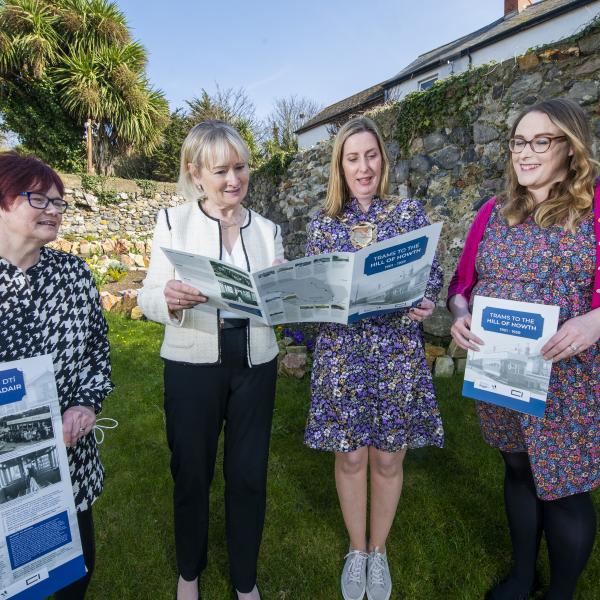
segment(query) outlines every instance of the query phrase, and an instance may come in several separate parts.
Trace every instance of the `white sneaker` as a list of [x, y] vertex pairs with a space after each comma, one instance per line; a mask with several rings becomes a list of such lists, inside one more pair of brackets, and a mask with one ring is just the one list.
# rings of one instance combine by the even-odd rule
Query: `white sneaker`
[[391, 595], [392, 585], [390, 573], [386, 553], [380, 553], [376, 547], [368, 556], [367, 577], [367, 582], [366, 591], [368, 600], [389, 600]]
[[366, 587], [367, 579], [366, 571], [367, 567], [368, 554], [358, 550], [352, 550], [345, 557], [345, 562], [341, 577], [341, 587], [344, 600], [362, 600], [364, 596]]

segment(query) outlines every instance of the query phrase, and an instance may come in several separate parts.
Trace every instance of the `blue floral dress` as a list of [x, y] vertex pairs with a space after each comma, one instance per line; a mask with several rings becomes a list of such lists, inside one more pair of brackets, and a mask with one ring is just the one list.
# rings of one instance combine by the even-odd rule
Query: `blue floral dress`
[[[441, 447], [443, 443], [443, 428], [435, 397], [431, 374], [425, 358], [421, 326], [408, 318], [406, 309], [394, 313], [363, 319], [350, 325], [324, 323], [320, 325], [315, 347], [311, 384], [311, 402], [305, 434], [305, 444], [314, 449], [347, 452], [368, 445], [387, 452], [430, 445]], [[396, 198], [380, 199], [375, 198], [366, 214], [362, 212], [356, 200], [349, 201], [339, 218], [330, 218], [319, 212], [310, 223], [308, 231], [307, 255], [339, 251], [356, 252], [350, 238], [350, 227], [364, 221], [377, 225], [377, 242], [430, 224], [421, 206], [417, 201]], [[442, 272], [438, 262], [434, 260], [425, 296], [435, 302], [442, 286]]]
[[[543, 418], [526, 415], [489, 404], [477, 403], [483, 437], [487, 443], [505, 452], [528, 452], [538, 494], [542, 500], [552, 500], [595, 488], [600, 482], [600, 342], [574, 356], [553, 364], [546, 410]], [[595, 239], [592, 217], [584, 221], [575, 233], [570, 233], [557, 226], [541, 228], [530, 218], [520, 225], [510, 227], [499, 213], [498, 203], [494, 208], [477, 254], [476, 265], [478, 279], [471, 296], [478, 295], [560, 306], [560, 323], [590, 311], [595, 263]]]

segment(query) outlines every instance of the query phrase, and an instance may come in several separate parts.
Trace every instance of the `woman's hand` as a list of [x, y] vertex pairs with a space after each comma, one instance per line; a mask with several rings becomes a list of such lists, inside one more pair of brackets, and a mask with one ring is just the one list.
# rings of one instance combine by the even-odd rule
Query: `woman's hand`
[[471, 332], [470, 328], [471, 324], [471, 314], [469, 312], [455, 318], [450, 330], [451, 335], [456, 344], [463, 349], [470, 350], [479, 351], [479, 345], [483, 345], [484, 343], [481, 339]]
[[92, 408], [85, 406], [74, 406], [67, 409], [62, 415], [63, 437], [65, 443], [68, 448], [76, 445], [79, 439], [90, 433], [96, 422], [96, 414]]
[[413, 307], [409, 309], [408, 316], [412, 321], [420, 322], [432, 315], [435, 306], [434, 302], [429, 299], [424, 297], [417, 307]]
[[169, 310], [173, 312], [184, 309], [188, 309], [200, 303], [206, 302], [208, 298], [195, 288], [177, 280], [169, 280], [166, 284], [164, 290], [164, 294]]
[[554, 362], [573, 356], [587, 349], [594, 344], [600, 339], [600, 309], [596, 309], [584, 314], [570, 319], [564, 322], [558, 330], [546, 343], [541, 350], [542, 355], [545, 360], [551, 360]]

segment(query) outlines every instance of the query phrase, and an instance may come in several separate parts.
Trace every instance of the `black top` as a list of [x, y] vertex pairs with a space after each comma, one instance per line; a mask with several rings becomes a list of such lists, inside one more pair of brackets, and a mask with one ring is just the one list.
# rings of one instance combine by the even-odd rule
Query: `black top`
[[[51, 354], [53, 359], [59, 400], [62, 413], [69, 407], [80, 405], [91, 407], [98, 413], [104, 398], [113, 388], [110, 378], [111, 373], [107, 335], [108, 328], [101, 311], [99, 295], [91, 273], [84, 261], [72, 255], [44, 247], [41, 251], [39, 262], [24, 272], [0, 257], [0, 362]], [[76, 447], [67, 449], [75, 502], [78, 511], [87, 510], [102, 491], [104, 475], [93, 432], [78, 440]]]

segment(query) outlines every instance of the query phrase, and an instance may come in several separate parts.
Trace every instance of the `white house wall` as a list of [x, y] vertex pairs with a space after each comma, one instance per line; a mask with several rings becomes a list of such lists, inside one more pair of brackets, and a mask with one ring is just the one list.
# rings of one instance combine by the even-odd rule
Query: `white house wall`
[[[600, 14], [600, 0], [543, 23], [506, 38], [496, 43], [471, 53], [471, 65], [475, 67], [494, 61], [499, 62], [524, 54], [531, 48], [553, 43], [576, 34]], [[401, 100], [406, 94], [419, 90], [419, 82], [428, 79], [437, 73], [439, 79], [463, 72], [469, 68], [469, 59], [467, 55], [456, 60], [451, 64], [446, 64], [421, 74], [386, 91], [386, 99]], [[327, 127], [322, 125], [299, 135], [299, 148], [307, 148], [328, 137]]]
[[305, 149], [309, 148], [313, 146], [320, 141], [328, 138], [329, 134], [327, 129], [327, 125], [321, 125], [307, 131], [303, 132], [298, 135], [298, 141], [299, 149]]
[[[493, 61], [500, 62], [526, 53], [530, 48], [552, 43], [576, 34], [600, 13], [600, 1], [598, 1], [538, 25], [476, 51], [471, 54], [472, 67], [476, 67]], [[418, 91], [419, 82], [427, 79], [438, 73], [440, 79], [447, 77], [453, 73], [457, 74], [469, 69], [469, 60], [467, 56], [457, 59], [452, 65], [446, 65], [422, 74], [410, 80], [405, 81], [387, 91], [387, 99], [400, 100], [409, 93]]]

